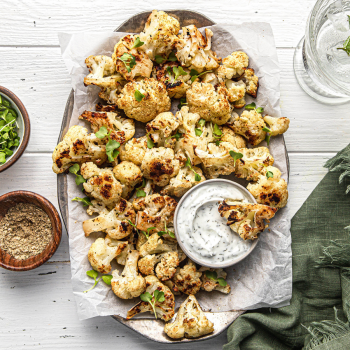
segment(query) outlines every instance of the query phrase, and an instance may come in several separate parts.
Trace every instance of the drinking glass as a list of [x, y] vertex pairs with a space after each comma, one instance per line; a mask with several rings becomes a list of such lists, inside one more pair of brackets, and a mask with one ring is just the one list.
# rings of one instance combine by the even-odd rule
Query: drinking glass
[[340, 49], [350, 35], [350, 1], [343, 0], [318, 0], [310, 14], [307, 22], [305, 35], [298, 44], [294, 54], [294, 72], [299, 83], [306, 93], [315, 99], [321, 102], [334, 105], [344, 103], [350, 101], [350, 57], [345, 51]]

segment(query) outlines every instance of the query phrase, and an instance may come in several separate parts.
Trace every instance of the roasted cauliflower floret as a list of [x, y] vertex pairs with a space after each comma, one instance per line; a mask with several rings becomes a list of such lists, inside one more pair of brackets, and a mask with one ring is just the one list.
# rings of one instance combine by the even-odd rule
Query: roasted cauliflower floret
[[187, 299], [182, 303], [176, 317], [175, 321], [171, 323], [167, 323], [164, 328], [164, 332], [171, 338], [175, 339], [179, 339], [184, 337], [189, 338], [196, 338], [210, 333], [214, 331], [214, 326], [212, 322], [207, 319], [194, 295], [189, 295]]
[[119, 117], [117, 113], [109, 112], [97, 112], [85, 111], [79, 118], [87, 121], [91, 123], [91, 128], [94, 133], [98, 132], [101, 127], [106, 127], [107, 131], [110, 133], [109, 137], [114, 140], [122, 144], [129, 140], [134, 136], [135, 132], [135, 127], [134, 120]]
[[255, 98], [257, 97], [257, 92], [259, 85], [258, 78], [255, 74], [255, 73], [254, 69], [250, 68], [251, 69], [245, 69], [242, 79], [246, 85], [246, 93], [250, 95]]
[[[215, 87], [219, 82], [218, 78], [216, 74], [211, 72], [209, 72], [200, 76], [201, 81], [204, 83], [209, 83], [213, 85]], [[195, 80], [195, 81], [199, 82], [196, 80]]]
[[190, 260], [185, 266], [181, 268], [177, 268], [174, 278], [174, 282], [179, 291], [189, 295], [195, 295], [200, 289], [202, 284], [200, 278], [202, 275], [202, 273], [197, 271], [195, 264]]
[[200, 175], [201, 179], [200, 181], [196, 181], [195, 177], [195, 173], [190, 169], [186, 167], [181, 168], [177, 176], [171, 179], [169, 184], [162, 189], [161, 194], [180, 197], [186, 193], [190, 189], [194, 186], [206, 180], [200, 168], [194, 166], [193, 168], [196, 173]]
[[[149, 294], [153, 295], [155, 290], [157, 290], [164, 293], [164, 301], [160, 302], [161, 301], [155, 301], [155, 311], [158, 317], [167, 322], [174, 316], [175, 300], [174, 296], [168, 287], [162, 283], [154, 276], [145, 276], [146, 286], [146, 290]], [[153, 313], [153, 309], [151, 305], [147, 302], [142, 301], [137, 304], [131, 309], [127, 313], [127, 319], [130, 319], [136, 315], [140, 313], [149, 312]]]
[[52, 156], [53, 164], [52, 168], [55, 173], [59, 174], [65, 171], [76, 162], [80, 164], [88, 161], [93, 162], [99, 165], [103, 163], [108, 159], [105, 151], [105, 147], [102, 141], [93, 134], [88, 134], [87, 129], [81, 126], [75, 125], [70, 128], [60, 143], [56, 146]]
[[125, 265], [127, 256], [130, 251], [135, 249], [133, 244], [129, 242], [133, 240], [129, 238], [133, 236], [132, 234], [128, 237], [125, 238], [125, 241], [121, 241], [117, 239], [112, 238], [107, 234], [105, 238], [105, 242], [108, 246], [112, 247], [116, 247], [120, 244], [122, 243], [126, 243], [126, 245], [121, 251], [116, 258], [117, 263], [123, 265]]
[[110, 104], [114, 105], [117, 104], [119, 94], [120, 94], [127, 81], [123, 80], [117, 87], [116, 89], [106, 88], [101, 88], [101, 90], [99, 93], [99, 97], [103, 100]]
[[[132, 81], [125, 85], [118, 98], [117, 104], [119, 108], [123, 110], [128, 117], [145, 123], [155, 118], [160, 113], [169, 111], [171, 107], [171, 102], [166, 90], [166, 88], [164, 84], [152, 78], [148, 78], [138, 81]], [[136, 90], [143, 95], [141, 101], [138, 101], [135, 96]]]
[[205, 38], [200, 32], [195, 25], [191, 25], [182, 28], [182, 32], [179, 36], [179, 40], [176, 44], [176, 56], [181, 63], [182, 66], [189, 67], [189, 69], [195, 69], [200, 73], [204, 71], [214, 70], [214, 69], [218, 68], [220, 59], [216, 58], [216, 53], [211, 50], [211, 37], [213, 36], [213, 32], [207, 28], [205, 30]]
[[241, 135], [247, 139], [249, 143], [255, 146], [257, 145], [265, 139], [267, 133], [263, 129], [267, 127], [261, 114], [255, 110], [247, 110], [243, 111], [241, 115], [234, 113], [228, 124], [231, 129], [236, 133]]
[[144, 231], [151, 227], [155, 227], [155, 231], [160, 231], [164, 230], [165, 224], [168, 226], [173, 222], [174, 213], [177, 205], [177, 202], [172, 198], [166, 195], [162, 196], [158, 194], [153, 194], [145, 197], [141, 197], [134, 200], [133, 203], [134, 208], [137, 212], [137, 229]]
[[[243, 99], [244, 99], [245, 95], [246, 84], [241, 80], [237, 82], [235, 82], [231, 80], [226, 80], [225, 83], [226, 87], [228, 91], [228, 100], [231, 102], [236, 102], [236, 105], [238, 105], [239, 101]], [[240, 107], [241, 109], [244, 106]], [[238, 108], [240, 108], [239, 107], [235, 107]]]
[[179, 264], [179, 260], [178, 253], [176, 252], [167, 252], [169, 253], [162, 254], [160, 262], [156, 267], [155, 269], [156, 275], [160, 281], [165, 281], [170, 279], [175, 275], [177, 267]]
[[111, 169], [101, 169], [97, 167], [94, 163], [90, 162], [82, 164], [81, 169], [81, 174], [86, 181], [83, 185], [85, 192], [94, 198], [99, 200], [108, 206], [108, 205], [112, 205], [118, 202], [122, 193], [122, 186], [119, 181], [116, 180]]
[[236, 149], [244, 148], [246, 147], [246, 143], [245, 139], [241, 136], [237, 134], [231, 129], [228, 127], [224, 126], [220, 127], [220, 128], [222, 132], [222, 136], [220, 140], [220, 141], [224, 142], [228, 142], [232, 144], [232, 146]]
[[130, 193], [138, 183], [142, 181], [142, 174], [141, 170], [138, 166], [131, 162], [127, 161], [123, 161], [117, 165], [113, 168], [113, 172], [116, 179], [122, 184], [123, 188], [122, 197], [124, 198], [129, 197]]
[[105, 240], [102, 238], [98, 238], [91, 246], [88, 253], [88, 259], [93, 269], [101, 273], [106, 274], [111, 271], [111, 261], [119, 255], [126, 246], [128, 242], [121, 242], [116, 246], [112, 247], [106, 244]]
[[116, 69], [125, 79], [130, 81], [138, 77], [147, 77], [149, 78], [152, 72], [153, 63], [141, 48], [133, 48], [138, 35], [126, 35], [115, 45], [114, 50], [112, 57], [116, 67]]
[[227, 219], [227, 225], [244, 240], [250, 239], [251, 240], [257, 239], [257, 235], [262, 232], [269, 226], [265, 224], [264, 220], [268, 221], [269, 219], [273, 218], [278, 208], [272, 208], [268, 206], [260, 204], [249, 204], [238, 202], [230, 202], [229, 200], [225, 200], [220, 204], [218, 209], [221, 216]]
[[263, 119], [264, 119], [265, 123], [268, 124], [270, 130], [272, 131], [268, 133], [272, 136], [276, 136], [284, 133], [288, 130], [290, 121], [288, 118], [284, 117], [276, 118], [266, 115]]
[[231, 108], [230, 104], [228, 100], [228, 92], [226, 88], [223, 84], [218, 85], [215, 87], [209, 83], [204, 83], [194, 82], [191, 87], [186, 93], [187, 101], [189, 108], [190, 113], [198, 113], [200, 117], [206, 120], [206, 121], [210, 121], [219, 125], [225, 124], [230, 118]]
[[145, 25], [144, 31], [140, 33], [140, 38], [144, 43], [141, 48], [146, 52], [150, 59], [155, 60], [156, 55], [161, 56], [164, 58], [167, 58], [175, 44], [179, 41], [177, 35], [180, 29], [180, 25], [178, 21], [173, 17], [162, 11], [153, 10], [149, 16]]
[[119, 88], [126, 83], [125, 82], [123, 77], [120, 74], [116, 72], [116, 68], [112, 58], [107, 56], [100, 55], [98, 56], [89, 56], [85, 61], [86, 65], [90, 72], [84, 79], [84, 85], [94, 85], [98, 86], [102, 89], [106, 89], [115, 90]]
[[[179, 62], [167, 62], [163, 64], [155, 66], [153, 69], [153, 77], [165, 84], [169, 97], [172, 98], [178, 99], [185, 96], [187, 90], [191, 84], [191, 78], [189, 69], [180, 67], [181, 66]], [[179, 69], [183, 68], [183, 72]]]
[[214, 290], [221, 292], [225, 294], [229, 294], [231, 290], [230, 284], [226, 284], [226, 286], [221, 286], [218, 281], [212, 279], [207, 277], [206, 275], [206, 271], [212, 271], [216, 273], [218, 279], [222, 277], [225, 281], [226, 280], [227, 274], [223, 269], [215, 269], [206, 267], [202, 267], [198, 270], [203, 273], [201, 278], [202, 284], [201, 289], [206, 290], [204, 291], [210, 292]]
[[[287, 204], [288, 196], [287, 184], [285, 180], [281, 178], [281, 174], [279, 170], [274, 167], [270, 166], [265, 168], [266, 172], [265, 175], [261, 175], [256, 183], [252, 184], [248, 184], [247, 188], [249, 192], [253, 195], [259, 204], [263, 204], [278, 209], [283, 208]], [[268, 178], [266, 175], [267, 171], [268, 173], [273, 176]]]
[[[139, 260], [138, 262], [138, 266], [139, 270], [142, 274], [147, 276], [150, 275], [155, 275], [155, 267], [157, 263], [161, 260], [161, 255], [155, 254], [151, 254], [153, 255], [147, 255]], [[146, 244], [147, 240], [147, 238], [145, 242]]]
[[233, 145], [228, 142], [221, 142], [218, 146], [213, 143], [209, 143], [207, 151], [197, 150], [195, 151], [197, 155], [201, 160], [205, 169], [206, 175], [210, 178], [215, 178], [221, 175], [229, 175], [235, 171], [235, 167], [236, 165], [234, 160], [231, 156], [229, 152], [234, 149]]
[[171, 147], [176, 142], [170, 137], [178, 128], [178, 127], [182, 125], [182, 117], [181, 113], [178, 113], [174, 116], [172, 112], [165, 112], [160, 114], [154, 119], [150, 122], [146, 124], [146, 129], [147, 133], [152, 140], [156, 143], [158, 147]]
[[135, 165], [140, 166], [147, 150], [148, 150], [147, 143], [147, 136], [145, 136], [138, 138], [134, 138], [130, 140], [125, 144], [120, 147], [120, 152], [119, 156], [122, 161], [129, 161], [134, 163]]
[[131, 299], [139, 296], [145, 291], [146, 287], [146, 282], [144, 278], [138, 273], [137, 269], [137, 265], [139, 254], [137, 250], [133, 250], [128, 253], [125, 265], [121, 275], [120, 275], [118, 270], [114, 270], [112, 273], [113, 277], [111, 281], [112, 290], [119, 298], [124, 299]]
[[264, 147], [260, 147], [256, 148], [251, 148], [253, 149], [245, 148], [238, 150], [244, 156], [236, 161], [236, 165], [235, 176], [246, 179], [249, 181], [257, 181], [261, 175], [266, 173], [266, 167], [273, 165], [274, 159], [270, 153], [268, 148]]
[[246, 53], [245, 53], [241, 51], [236, 51], [222, 60], [223, 65], [219, 67], [217, 72], [219, 80], [221, 81], [225, 81], [227, 79], [231, 79], [240, 75], [244, 74], [246, 66], [247, 68], [249, 63], [249, 58]]
[[131, 234], [133, 230], [133, 226], [128, 222], [131, 221], [134, 225], [136, 218], [136, 214], [132, 206], [132, 204], [121, 198], [119, 202], [114, 209], [109, 212], [108, 210], [103, 211], [100, 215], [95, 218], [87, 220], [83, 222], [83, 228], [85, 236], [89, 236], [93, 232], [101, 231], [108, 233], [111, 238], [116, 239], [121, 239]]
[[235, 101], [232, 103], [234, 108], [235, 108], [239, 109], [244, 107], [246, 105], [246, 101], [244, 96], [243, 98], [239, 99], [240, 100]]
[[158, 254], [160, 253], [172, 251], [173, 249], [171, 246], [167, 244], [161, 239], [157, 233], [153, 233], [149, 238], [146, 243], [145, 243], [140, 247], [139, 251], [142, 258], [146, 257], [148, 255]]
[[154, 184], [160, 186], [164, 186], [169, 183], [171, 178], [177, 175], [179, 171], [179, 161], [175, 159], [175, 155], [173, 150], [169, 148], [160, 147], [158, 148], [154, 148], [147, 150], [141, 165], [141, 169], [143, 173], [145, 178], [152, 180]]

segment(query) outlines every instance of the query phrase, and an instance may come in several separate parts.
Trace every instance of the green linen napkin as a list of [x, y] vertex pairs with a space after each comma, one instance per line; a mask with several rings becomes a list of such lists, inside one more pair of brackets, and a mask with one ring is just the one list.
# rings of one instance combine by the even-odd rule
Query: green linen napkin
[[[292, 219], [293, 287], [293, 293], [290, 305], [277, 309], [261, 309], [247, 312], [238, 318], [228, 329], [228, 344], [224, 345], [223, 350], [250, 350], [254, 349], [271, 350], [303, 349], [308, 350], [350, 350], [350, 329], [349, 325], [350, 315], [350, 245], [349, 233], [343, 228], [350, 224], [350, 196], [345, 193], [350, 182], [348, 178], [350, 174], [350, 166], [345, 164], [350, 162], [350, 145], [335, 157], [326, 164], [331, 170], [320, 183]], [[341, 178], [339, 170], [344, 170]]]

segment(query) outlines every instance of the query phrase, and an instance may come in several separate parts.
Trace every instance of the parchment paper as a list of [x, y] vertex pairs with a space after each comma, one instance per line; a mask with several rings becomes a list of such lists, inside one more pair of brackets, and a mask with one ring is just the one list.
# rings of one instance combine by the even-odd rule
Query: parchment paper
[[[226, 270], [228, 274], [227, 280], [232, 289], [231, 294], [227, 295], [217, 292], [208, 293], [201, 290], [196, 296], [204, 310], [214, 312], [234, 310], [245, 310], [263, 307], [278, 307], [288, 305], [292, 291], [292, 271], [290, 221], [287, 207], [278, 212], [270, 224], [269, 230], [260, 235], [259, 242], [255, 250], [243, 261]], [[256, 101], [257, 106], [262, 106], [267, 114], [277, 117], [281, 116], [279, 104], [280, 94], [280, 71], [271, 26], [266, 23], [245, 23], [223, 27], [216, 25], [210, 27], [214, 33], [212, 41], [214, 49], [221, 58], [237, 50], [245, 51], [250, 59], [249, 67], [254, 68], [260, 84]], [[91, 291], [85, 294], [82, 292], [92, 286], [93, 280], [86, 276], [86, 271], [91, 269], [87, 256], [88, 251], [94, 240], [103, 234], [93, 234], [86, 239], [82, 227], [82, 221], [90, 218], [81, 204], [76, 202], [69, 202], [69, 240], [73, 290], [78, 308], [79, 319], [85, 319], [96, 316], [119, 315], [125, 317], [128, 310], [139, 301], [139, 297], [133, 300], [121, 300], [114, 295], [110, 287], [101, 282]], [[85, 122], [77, 119], [84, 110], [94, 110], [98, 97], [99, 88], [93, 86], [85, 87], [82, 80], [89, 73], [83, 61], [90, 55], [112, 55], [114, 44], [127, 33], [82, 33], [73, 35], [65, 34], [59, 35], [63, 58], [70, 74], [74, 91], [74, 108], [70, 125], [84, 125], [89, 128]], [[287, 167], [285, 150], [281, 136], [271, 139], [270, 150], [275, 159], [275, 164], [282, 172], [282, 176], [287, 180]], [[68, 175], [68, 198], [82, 197], [81, 190], [75, 185], [74, 176]], [[176, 307], [183, 301], [185, 297], [176, 297]], [[137, 129], [136, 136], [145, 134], [143, 128]], [[172, 110], [176, 112], [178, 103], [175, 99]], [[227, 177], [241, 183], [233, 175]], [[247, 104], [253, 100], [247, 96]], [[116, 264], [111, 268], [122, 268]], [[151, 317], [148, 313], [141, 317]]]

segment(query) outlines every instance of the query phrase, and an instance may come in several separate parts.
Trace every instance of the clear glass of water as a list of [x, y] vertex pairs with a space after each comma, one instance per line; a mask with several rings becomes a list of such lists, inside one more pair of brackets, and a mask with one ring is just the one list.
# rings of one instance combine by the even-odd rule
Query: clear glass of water
[[318, 0], [310, 14], [307, 22], [305, 35], [299, 43], [295, 51], [294, 58], [294, 71], [297, 79], [301, 87], [312, 97], [321, 102], [328, 104], [340, 104], [350, 101], [350, 57], [345, 51], [340, 49], [350, 35], [350, 1], [346, 0]]

